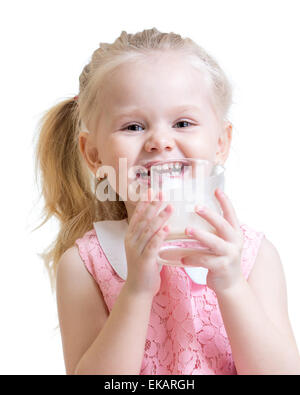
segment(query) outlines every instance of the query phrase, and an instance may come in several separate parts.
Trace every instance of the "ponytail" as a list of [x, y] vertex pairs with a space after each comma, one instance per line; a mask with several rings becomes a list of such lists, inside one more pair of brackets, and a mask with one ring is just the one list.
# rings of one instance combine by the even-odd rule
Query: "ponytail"
[[41, 193], [44, 197], [43, 222], [35, 230], [44, 225], [53, 215], [59, 220], [60, 230], [56, 238], [46, 251], [39, 255], [43, 258], [50, 277], [52, 289], [55, 288], [56, 269], [58, 261], [63, 252], [73, 245], [76, 239], [92, 228], [95, 217], [95, 200], [91, 185], [91, 177], [87, 166], [83, 163], [83, 159], [79, 150], [77, 133], [78, 129], [78, 115], [77, 104], [74, 99], [68, 99], [53, 107], [42, 117], [40, 132], [36, 148], [36, 158], [35, 171], [37, 180], [38, 166], [41, 174]]
[[[43, 259], [49, 274], [52, 290], [55, 290], [57, 265], [62, 254], [75, 243], [76, 239], [82, 237], [85, 233], [93, 228], [93, 222], [104, 220], [120, 220], [128, 217], [125, 205], [122, 200], [110, 201], [101, 202], [96, 197], [97, 180], [92, 175], [87, 166], [80, 151], [78, 142], [79, 130], [79, 114], [77, 101], [73, 98], [64, 101], [51, 108], [42, 118], [36, 149], [35, 168], [36, 182], [40, 171], [41, 177], [41, 194], [44, 198], [44, 207], [42, 212], [44, 219], [40, 225], [33, 230], [40, 228], [53, 216], [58, 219], [60, 226], [59, 232], [57, 236], [44, 252], [38, 255]], [[92, 186], [94, 181], [94, 189]]]

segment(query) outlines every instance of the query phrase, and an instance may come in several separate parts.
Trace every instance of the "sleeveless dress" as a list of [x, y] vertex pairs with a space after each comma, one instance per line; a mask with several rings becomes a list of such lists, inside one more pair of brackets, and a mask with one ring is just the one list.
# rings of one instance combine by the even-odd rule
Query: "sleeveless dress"
[[[187, 268], [168, 266], [164, 265], [161, 269], [161, 286], [159, 292], [154, 296], [150, 316], [143, 360], [140, 375], [233, 375], [237, 373], [235, 367], [228, 338], [224, 327], [215, 292], [208, 287], [203, 280], [203, 268], [192, 268], [202, 270], [202, 276], [197, 276], [197, 270], [193, 272], [188, 272]], [[85, 233], [83, 237], [76, 240], [76, 244], [81, 258], [88, 271], [97, 283], [110, 313], [126, 279], [127, 272], [126, 255], [124, 263], [124, 238], [126, 229], [128, 225], [125, 219], [120, 221], [107, 221], [95, 222], [93, 229]], [[243, 232], [244, 240], [241, 262], [242, 275], [247, 279], [255, 261], [261, 241], [264, 236], [263, 232], [257, 232], [245, 224], [241, 224], [241, 228]], [[101, 236], [99, 232], [99, 226], [101, 230]]]

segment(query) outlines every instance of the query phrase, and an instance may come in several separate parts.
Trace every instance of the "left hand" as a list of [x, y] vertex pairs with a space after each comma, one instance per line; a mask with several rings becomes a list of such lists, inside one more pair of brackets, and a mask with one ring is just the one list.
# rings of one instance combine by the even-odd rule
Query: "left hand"
[[243, 278], [241, 267], [241, 257], [243, 245], [243, 233], [233, 207], [228, 197], [218, 188], [215, 193], [223, 212], [223, 216], [206, 207], [202, 208], [204, 210], [196, 211], [197, 205], [195, 208], [196, 213], [206, 220], [210, 224], [215, 228], [217, 235], [215, 235], [210, 232], [203, 230], [191, 228], [186, 228], [186, 234], [197, 240], [210, 249], [210, 253], [196, 253], [182, 259], [183, 264], [189, 266], [200, 266], [208, 269], [207, 280], [207, 285], [217, 293], [232, 287], [240, 282]]

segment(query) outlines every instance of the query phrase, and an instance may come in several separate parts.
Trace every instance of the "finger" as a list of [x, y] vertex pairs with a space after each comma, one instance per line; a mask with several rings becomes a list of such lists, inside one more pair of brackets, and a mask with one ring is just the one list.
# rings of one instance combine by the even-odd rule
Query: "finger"
[[236, 238], [235, 231], [231, 224], [227, 222], [227, 220], [221, 215], [215, 211], [208, 207], [201, 206], [196, 206], [195, 209], [196, 213], [203, 218], [210, 224], [215, 228], [219, 236], [225, 240], [233, 242]]
[[161, 246], [163, 243], [169, 232], [169, 227], [166, 225], [158, 230], [147, 244], [142, 252], [145, 259], [155, 259]]
[[150, 220], [154, 217], [155, 217], [157, 213], [161, 207], [163, 203], [162, 198], [162, 194], [161, 192], [157, 192], [159, 193], [151, 199], [146, 206], [142, 216], [144, 221], [148, 222]]
[[226, 194], [219, 188], [217, 188], [215, 192], [215, 196], [216, 196], [221, 206], [223, 213], [224, 218], [231, 224], [234, 229], [239, 230], [240, 230], [240, 224], [238, 219], [234, 208], [230, 200]]
[[198, 229], [188, 227], [187, 229], [186, 227], [186, 235], [193, 238], [197, 240], [204, 246], [210, 249], [212, 254], [219, 255], [224, 255], [228, 253], [228, 244], [221, 238], [216, 235], [215, 235], [210, 232]]
[[202, 267], [212, 271], [216, 270], [216, 269], [220, 263], [220, 262], [223, 258], [219, 256], [217, 258], [216, 256], [204, 253], [195, 253], [195, 254], [184, 257], [181, 260], [182, 264], [186, 266], [198, 267]]
[[137, 224], [141, 221], [141, 217], [146, 208], [151, 200], [151, 198], [153, 194], [153, 190], [150, 189], [143, 193], [141, 195], [130, 221], [128, 231], [134, 233], [134, 230]]
[[[137, 222], [133, 230], [134, 238], [137, 241], [144, 232], [146, 228], [148, 231], [151, 226], [152, 226], [151, 223], [154, 218], [157, 218], [157, 214], [163, 203], [163, 202], [158, 200], [156, 201], [152, 201], [148, 203], [148, 204], [139, 217], [139, 222]], [[165, 209], [167, 208], [166, 206]]]
[[142, 252], [147, 243], [151, 240], [151, 239], [164, 225], [172, 214], [173, 208], [169, 203], [159, 214], [159, 215], [153, 218], [143, 229], [140, 236], [137, 240], [137, 242], [139, 245], [140, 252]]

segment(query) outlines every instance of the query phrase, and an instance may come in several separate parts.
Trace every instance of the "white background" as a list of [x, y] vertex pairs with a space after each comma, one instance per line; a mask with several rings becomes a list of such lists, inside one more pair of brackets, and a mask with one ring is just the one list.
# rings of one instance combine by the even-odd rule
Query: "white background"
[[[0, 17], [1, 57], [1, 191], [1, 296], [0, 373], [15, 374], [65, 374], [60, 337], [57, 327], [56, 299], [51, 291], [47, 273], [38, 254], [53, 240], [58, 226], [54, 220], [36, 232], [30, 232], [38, 224], [43, 201], [39, 201], [33, 173], [34, 139], [38, 122], [44, 111], [59, 100], [77, 94], [79, 74], [100, 42], [113, 42], [123, 30], [132, 33], [154, 27], [163, 32], [174, 32], [193, 39], [215, 57], [228, 75], [234, 86], [234, 103], [231, 114], [234, 130], [232, 152], [227, 164], [226, 190], [232, 201], [240, 219], [265, 234], [277, 248], [281, 256], [287, 281], [290, 318], [298, 344], [300, 344], [300, 322], [298, 307], [300, 293], [299, 280], [299, 205], [300, 199], [299, 182], [299, 112], [300, 66], [299, 43], [300, 31], [298, 1], [239, 0], [181, 1], [173, 0], [153, 1], [66, 1], [1, 1]], [[273, 281], [271, 272], [266, 281]]]

